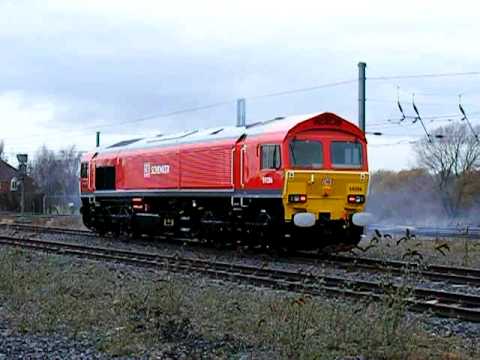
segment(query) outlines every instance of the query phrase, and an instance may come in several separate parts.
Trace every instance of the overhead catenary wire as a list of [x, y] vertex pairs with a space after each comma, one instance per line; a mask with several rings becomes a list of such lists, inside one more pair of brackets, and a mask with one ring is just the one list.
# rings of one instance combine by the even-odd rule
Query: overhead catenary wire
[[[231, 99], [229, 100], [222, 101], [215, 103], [209, 104], [165, 113], [161, 113], [149, 115], [135, 119], [125, 121], [118, 123], [113, 123], [90, 127], [89, 130], [99, 128], [103, 128], [113, 126], [119, 126], [127, 124], [141, 122], [152, 119], [170, 117], [187, 113], [214, 108], [221, 106], [234, 104], [238, 99]], [[281, 96], [304, 92], [307, 92], [321, 89], [356, 83], [358, 79], [350, 79], [341, 81], [326, 83], [309, 87], [300, 88], [256, 95], [243, 98], [246, 100], [254, 100], [264, 98]]]
[[[397, 85], [396, 88], [397, 95], [395, 100], [383, 100], [373, 99], [376, 101], [391, 103], [395, 102], [397, 108], [401, 116], [398, 118], [387, 118], [386, 120], [374, 122], [369, 122], [369, 128], [384, 128], [391, 127], [395, 125], [411, 125], [408, 122], [404, 123], [404, 119], [412, 119], [412, 124], [416, 123], [419, 119], [418, 106], [418, 102], [414, 101], [413, 102], [412, 106], [414, 110], [415, 114], [414, 116], [406, 114], [401, 103], [400, 98], [400, 86]], [[446, 121], [451, 122], [457, 120], [465, 120], [465, 114], [462, 113], [461, 119], [457, 112], [456, 114], [444, 114], [428, 116], [422, 116], [421, 119], [424, 120], [430, 120], [430, 122], [439, 122]], [[475, 134], [473, 127], [467, 118], [471, 131]], [[452, 105], [443, 103], [441, 104], [435, 104], [438, 105]], [[479, 110], [471, 114], [476, 114], [480, 113]], [[425, 125], [422, 121], [422, 126], [425, 131]], [[415, 94], [411, 97], [415, 99]], [[463, 107], [459, 110], [462, 111]], [[370, 98], [369, 101], [373, 101]]]
[[[408, 123], [391, 122], [391, 120], [396, 120], [394, 119], [388, 119], [388, 122], [386, 121], [373, 124], [368, 127], [370, 128], [368, 129], [377, 131], [385, 129], [412, 129], [412, 125], [414, 125], [414, 124], [407, 122]], [[455, 117], [439, 119], [436, 119], [430, 120], [436, 124], [445, 123], [458, 122], [462, 120], [460, 116]], [[471, 121], [475, 120], [475, 121], [479, 119], [470, 119]]]
[[[391, 127], [400, 126], [404, 127], [413, 125], [412, 123], [408, 122], [401, 121], [402, 117], [397, 118], [388, 118], [381, 121], [373, 122], [369, 123], [369, 128], [374, 127]], [[435, 123], [444, 122], [449, 122], [457, 120], [461, 120], [461, 116], [458, 114], [438, 114], [440, 115], [424, 116], [421, 118], [424, 120], [428, 120]], [[405, 119], [415, 119], [415, 116], [405, 115]], [[479, 114], [480, 112], [475, 112], [474, 114]]]
[[[406, 115], [401, 104], [399, 96], [398, 87], [397, 88], [397, 106], [401, 116], [400, 118], [394, 121], [394, 119], [388, 119], [386, 121], [375, 123], [369, 126], [369, 129], [374, 129], [374, 131], [367, 131], [366, 135], [385, 136], [399, 136], [399, 134], [386, 134], [380, 130], [391, 128], [397, 126], [403, 126], [404, 119], [412, 119], [411, 125], [415, 124], [418, 120], [422, 126], [424, 132], [429, 143], [432, 143], [432, 138], [439, 139], [444, 139], [449, 137], [443, 134], [435, 134], [432, 136], [429, 132], [424, 122], [425, 117], [422, 117], [415, 101], [415, 94], [412, 94], [412, 107], [416, 116]], [[467, 121], [469, 127], [477, 141], [479, 138], [462, 105], [461, 100], [461, 96], [459, 96], [459, 107], [462, 117], [457, 114], [442, 115], [438, 115], [431, 117], [431, 121], [455, 121], [453, 120]]]
[[296, 89], [277, 92], [266, 94], [250, 96], [245, 98], [247, 100], [254, 100], [263, 98], [280, 96], [287, 95], [304, 92], [312, 91], [320, 89], [333, 87], [355, 83], [357, 83], [358, 79], [350, 79], [352, 80], [347, 80], [335, 82], [328, 83], [310, 87]]
[[414, 74], [404, 75], [382, 76], [371, 76], [367, 77], [367, 80], [373, 80], [375, 81], [390, 80], [411, 79], [426, 78], [454, 77], [463, 76], [476, 76], [480, 75], [480, 71], [471, 71], [469, 72], [459, 72], [437, 73]]
[[[388, 146], [392, 146], [402, 144], [414, 144], [423, 142], [426, 140], [424, 134], [390, 134], [382, 133], [380, 134], [382, 137], [399, 138], [403, 138], [397, 141], [385, 143], [369, 143], [368, 145], [373, 147]], [[432, 141], [426, 141], [430, 144], [432, 144], [434, 140], [438, 140], [443, 142], [447, 142], [452, 138], [448, 135], [444, 135], [432, 136]], [[367, 132], [367, 136], [371, 135], [376, 137], [379, 135], [377, 132]]]
[[[427, 101], [421, 100], [423, 101], [418, 101], [418, 96], [417, 99], [417, 104], [421, 104], [423, 106], [457, 106], [458, 104], [458, 100], [448, 102], [442, 101], [444, 102], [432, 102], [427, 100]], [[374, 103], [395, 104], [397, 103], [397, 99], [375, 97], [373, 98], [369, 98], [367, 99], [367, 103]], [[479, 105], [472, 102], [468, 103], [464, 103], [463, 105], [465, 105], [474, 106]], [[456, 97], [454, 98], [458, 98], [458, 94], [454, 96]], [[448, 97], [453, 98], [453, 96], [449, 95], [448, 96]]]
[[[411, 138], [425, 138], [425, 134], [411, 133], [397, 133], [399, 132], [391, 133], [385, 133], [384, 130], [390, 130], [398, 124], [392, 125], [389, 127], [376, 128], [372, 131], [373, 130], [365, 132], [367, 136], [369, 135], [377, 137], [379, 136], [383, 137], [404, 138], [410, 138], [399, 142], [390, 143], [386, 144], [373, 144], [373, 146], [387, 146], [388, 144], [395, 145], [398, 143], [407, 143], [409, 142], [414, 143], [424, 141], [420, 139], [412, 141]], [[428, 136], [427, 139], [428, 143], [433, 143], [432, 139], [433, 140], [439, 140], [448, 142], [450, 137], [448, 133], [440, 132], [442, 133], [434, 133], [429, 140]], [[463, 120], [459, 117], [455, 120], [459, 122]], [[453, 119], [443, 119], [442, 121], [448, 121]], [[478, 141], [478, 137], [475, 137], [475, 140]], [[405, 131], [407, 128], [402, 126]]]
[[[200, 111], [228, 105], [233, 105], [236, 99], [232, 99], [194, 107], [181, 109], [173, 111], [148, 115], [120, 122], [93, 125], [85, 127], [79, 128], [74, 133], [81, 134], [93, 130], [117, 127], [129, 124], [133, 124], [158, 118], [166, 118], [188, 113]], [[243, 97], [248, 100], [255, 100], [265, 98], [281, 96], [318, 90], [325, 88], [330, 88], [350, 84], [357, 83], [358, 79], [346, 80], [321, 84], [307, 87], [255, 95]], [[428, 78], [454, 77], [467, 76], [476, 76], [480, 75], [480, 71], [470, 71], [468, 72], [458, 72], [436, 73], [379, 76], [373, 76], [367, 77], [367, 80], [377, 81]], [[31, 135], [18, 137], [14, 138], [10, 137], [3, 138], [11, 141], [16, 139], [27, 142], [29, 138], [43, 137], [40, 133], [39, 135]], [[404, 111], [405, 118], [410, 119], [415, 118], [407, 115]], [[431, 119], [437, 121], [437, 117], [431, 117]], [[66, 131], [59, 130], [58, 133], [65, 133]], [[422, 119], [429, 119], [425, 115]], [[375, 101], [373, 98], [368, 100]], [[399, 102], [397, 98], [397, 107]], [[425, 131], [425, 125], [422, 123]]]
[[[88, 131], [122, 126], [129, 124], [133, 124], [159, 118], [166, 118], [184, 114], [196, 112], [228, 105], [233, 105], [238, 99], [231, 99], [194, 107], [181, 109], [169, 112], [152, 114], [120, 122], [101, 124], [78, 128], [75, 132], [78, 134]], [[247, 100], [255, 100], [263, 98], [274, 97], [312, 91], [344, 85], [355, 83], [359, 80], [355, 79], [350, 79], [341, 81], [325, 83], [312, 86], [281, 91], [261, 94], [244, 97]], [[42, 137], [42, 135], [30, 135], [32, 136], [12, 137], [5, 137], [2, 139], [13, 140], [23, 140], [29, 138]]]
[[419, 140], [410, 140], [404, 139], [406, 140], [402, 140], [395, 142], [391, 143], [373, 144], [369, 143], [368, 146], [371, 147], [387, 147], [399, 145], [408, 144], [415, 144], [419, 142]]

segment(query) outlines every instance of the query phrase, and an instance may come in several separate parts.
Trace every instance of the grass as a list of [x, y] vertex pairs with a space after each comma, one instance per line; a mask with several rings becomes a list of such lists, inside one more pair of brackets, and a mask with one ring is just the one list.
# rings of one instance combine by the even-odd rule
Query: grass
[[182, 351], [190, 358], [241, 358], [270, 359], [274, 358], [295, 359], [330, 359], [362, 355], [368, 359], [474, 359], [480, 356], [478, 345], [468, 347], [461, 339], [454, 337], [444, 339], [427, 333], [413, 317], [406, 316], [405, 295], [393, 290], [383, 303], [351, 302], [264, 290], [253, 289], [247, 286], [214, 282], [196, 278], [177, 277], [172, 274], [133, 269], [128, 267], [74, 260], [66, 257], [32, 254], [16, 250], [0, 248], [0, 298], [3, 304], [0, 316], [7, 319], [17, 331], [27, 333], [61, 332], [73, 337], [89, 337], [100, 350], [115, 356], [127, 356]]
[[354, 251], [356, 254], [371, 257], [419, 262], [427, 264], [439, 264], [452, 266], [475, 267], [480, 267], [480, 240], [460, 238], [426, 238], [416, 237], [409, 234], [401, 235], [391, 235], [379, 232], [369, 236], [360, 242], [359, 249]]

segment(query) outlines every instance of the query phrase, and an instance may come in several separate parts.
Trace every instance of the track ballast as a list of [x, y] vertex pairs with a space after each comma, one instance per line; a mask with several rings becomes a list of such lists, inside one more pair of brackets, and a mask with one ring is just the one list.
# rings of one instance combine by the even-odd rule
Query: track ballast
[[[234, 264], [212, 260], [185, 258], [174, 256], [122, 250], [63, 242], [49, 241], [7, 236], [0, 236], [0, 244], [39, 251], [104, 261], [111, 261], [131, 265], [190, 274], [195, 273], [207, 276], [211, 278], [238, 282], [275, 289], [298, 292], [315, 296], [333, 295], [367, 299], [380, 300], [385, 296], [385, 285], [378, 282], [348, 279], [340, 277], [330, 276], [246, 265]], [[470, 295], [416, 287], [411, 290], [411, 297], [405, 300], [412, 311], [427, 311], [438, 316], [451, 317], [467, 321], [480, 322], [480, 296]], [[399, 287], [395, 285], [389, 285], [389, 291], [400, 291]]]

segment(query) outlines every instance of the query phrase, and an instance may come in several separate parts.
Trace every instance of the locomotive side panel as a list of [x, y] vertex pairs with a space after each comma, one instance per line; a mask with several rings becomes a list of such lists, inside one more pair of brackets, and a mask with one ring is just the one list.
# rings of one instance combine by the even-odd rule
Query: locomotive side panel
[[124, 176], [124, 180], [120, 187], [121, 189], [128, 190], [175, 189], [179, 188], [180, 176], [180, 159], [178, 150], [174, 148], [161, 148], [148, 151], [143, 151], [127, 152], [121, 155], [120, 161]]
[[222, 146], [206, 147], [188, 147], [180, 150], [181, 173], [180, 184], [180, 188], [185, 189], [216, 189], [233, 188], [233, 153], [232, 146], [227, 145]]

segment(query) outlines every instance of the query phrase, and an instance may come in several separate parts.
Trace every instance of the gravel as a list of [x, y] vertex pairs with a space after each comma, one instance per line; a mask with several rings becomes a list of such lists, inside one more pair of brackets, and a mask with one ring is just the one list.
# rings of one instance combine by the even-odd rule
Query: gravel
[[[265, 254], [254, 254], [231, 250], [227, 251], [193, 246], [184, 246], [168, 241], [151, 240], [143, 239], [139, 242], [134, 242], [127, 239], [99, 238], [71, 235], [24, 232], [0, 229], [0, 233], [6, 235], [22, 235], [27, 237], [57, 241], [71, 241], [93, 246], [113, 247], [122, 249], [166, 255], [175, 255], [184, 257], [203, 258], [214, 258], [218, 261], [237, 263], [255, 266], [269, 266], [274, 268], [314, 273], [319, 275], [348, 277], [353, 280], [380, 281], [392, 281], [398, 284], [405, 280], [400, 276], [388, 276], [384, 274], [333, 266], [327, 262], [310, 263], [312, 264], [277, 259]], [[95, 351], [85, 343], [70, 342], [63, 337], [9, 336], [6, 341], [5, 330], [0, 323], [0, 359], [19, 357], [42, 358], [52, 349], [53, 359], [58, 352], [60, 358], [82, 358], [102, 359], [107, 357]], [[480, 337], [480, 324], [416, 314], [409, 315], [419, 317], [429, 332], [441, 336], [452, 336], [457, 335], [475, 341]], [[476, 295], [480, 295], [480, 287], [460, 286], [443, 282], [434, 282], [419, 278], [418, 282], [413, 282], [409, 285], [421, 285], [426, 288], [439, 289]], [[197, 343], [193, 348], [188, 345], [171, 345], [156, 355], [160, 358], [189, 358], [184, 354], [191, 354]], [[16, 352], [16, 347], [25, 348], [24, 352]], [[215, 344], [209, 344], [205, 346], [215, 348]], [[172, 354], [181, 355], [176, 357]]]
[[[238, 263], [246, 265], [269, 267], [280, 269], [310, 273], [320, 276], [331, 276], [344, 277], [351, 280], [375, 281], [385, 283], [390, 282], [399, 285], [405, 285], [405, 276], [392, 275], [382, 272], [368, 271], [364, 269], [358, 269], [350, 265], [340, 266], [327, 261], [298, 261], [290, 259], [282, 259], [277, 256], [271, 256], [267, 254], [255, 254], [251, 252], [246, 252], [242, 249], [219, 250], [200, 246], [196, 243], [185, 244], [175, 241], [144, 238], [140, 241], [133, 241], [125, 237], [118, 239], [108, 237], [104, 238], [99, 238], [77, 235], [69, 235], [50, 233], [38, 233], [25, 231], [11, 230], [4, 228], [0, 230], [0, 234], [20, 236], [56, 241], [71, 241], [93, 246], [114, 247], [118, 249], [131, 250], [155, 254], [186, 257], [199, 259], [210, 258], [229, 263]], [[480, 295], [480, 287], [459, 285], [442, 281], [432, 281], [412, 273], [408, 278], [408, 285], [473, 295]]]
[[0, 360], [7, 359], [109, 359], [110, 357], [97, 351], [91, 342], [87, 339], [71, 339], [67, 337], [55, 334], [53, 335], [43, 335], [21, 334], [15, 332], [11, 330], [6, 322], [0, 321]]
[[[10, 329], [7, 323], [0, 321], [0, 360], [15, 359], [112, 359], [112, 356], [98, 351], [88, 337], [72, 339], [58, 334], [43, 335], [33, 334], [20, 334]], [[227, 353], [233, 354], [237, 357], [243, 359], [252, 359], [252, 354], [255, 354], [255, 359], [272, 359], [272, 353], [258, 349], [248, 349], [240, 350], [243, 346], [236, 344], [231, 338], [226, 338], [215, 341], [211, 341], [198, 338], [192, 338], [181, 342], [159, 343], [156, 349], [151, 349], [140, 356], [114, 357], [116, 359], [182, 359], [212, 359]], [[172, 334], [172, 341], [178, 334]], [[188, 326], [183, 330], [188, 331]]]
[[480, 337], [480, 323], [475, 323], [465, 322], [453, 319], [446, 318], [432, 317], [425, 317], [421, 320], [425, 325], [426, 330], [433, 334], [443, 337], [460, 336], [466, 339], [471, 339], [477, 342]]

